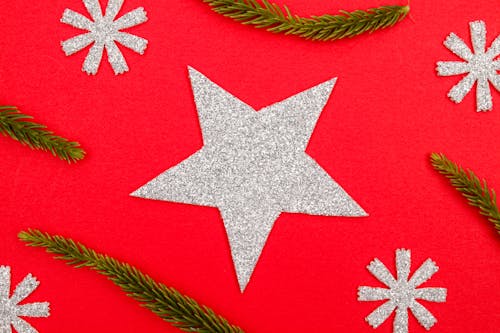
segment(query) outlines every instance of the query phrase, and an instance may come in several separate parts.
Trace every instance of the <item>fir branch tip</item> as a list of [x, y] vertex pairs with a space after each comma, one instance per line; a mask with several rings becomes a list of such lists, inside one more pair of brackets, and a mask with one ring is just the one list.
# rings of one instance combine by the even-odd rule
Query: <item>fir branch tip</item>
[[489, 188], [485, 180], [482, 180], [477, 177], [474, 172], [469, 169], [465, 169], [448, 159], [444, 154], [432, 153], [430, 157], [430, 161], [434, 169], [449, 179], [451, 185], [465, 197], [470, 205], [479, 209], [479, 213], [487, 218], [492, 223], [499, 234], [500, 234], [500, 214], [496, 200], [496, 194], [494, 190]]
[[13, 139], [33, 149], [41, 150], [51, 152], [52, 154], [69, 163], [79, 161], [85, 157], [85, 151], [81, 148], [79, 143], [75, 142], [54, 134], [53, 132], [46, 129], [46, 126], [30, 121], [33, 117], [22, 113], [14, 106], [0, 106], [0, 133]]
[[235, 333], [244, 333], [242, 329], [229, 323], [226, 319], [216, 314], [212, 309], [198, 304], [195, 300], [183, 295], [175, 289], [157, 282], [136, 268], [127, 263], [121, 262], [107, 255], [99, 253], [75, 241], [56, 235], [51, 235], [42, 231], [29, 229], [18, 234], [18, 238], [28, 246], [45, 248], [47, 252], [55, 255], [55, 259], [60, 259], [77, 268], [86, 267], [92, 269], [105, 276], [124, 291], [127, 295], [164, 320], [183, 331], [206, 333], [214, 332]]

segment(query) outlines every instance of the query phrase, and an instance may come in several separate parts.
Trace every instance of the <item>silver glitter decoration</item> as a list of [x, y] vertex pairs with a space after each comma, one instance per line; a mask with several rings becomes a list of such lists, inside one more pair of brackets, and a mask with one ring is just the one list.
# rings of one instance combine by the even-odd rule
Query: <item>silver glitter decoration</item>
[[146, 13], [142, 7], [140, 7], [126, 14], [115, 20], [115, 19], [123, 4], [124, 0], [109, 0], [104, 17], [98, 0], [82, 0], [93, 20], [93, 22], [86, 17], [69, 9], [65, 10], [61, 19], [62, 22], [80, 29], [90, 31], [67, 40], [61, 43], [63, 50], [67, 56], [71, 55], [83, 49], [93, 43], [84, 62], [82, 70], [89, 74], [96, 74], [100, 65], [105, 47], [109, 61], [116, 75], [121, 74], [129, 70], [128, 66], [121, 52], [115, 42], [117, 42], [127, 47], [140, 54], [143, 54], [148, 44], [147, 40], [125, 32], [120, 31], [137, 25], [147, 21]]
[[189, 68], [190, 77], [205, 145], [197, 152], [176, 166], [171, 168], [131, 194], [138, 197], [207, 206], [218, 207], [223, 218], [241, 291], [245, 289], [274, 223], [281, 212], [289, 212], [333, 216], [367, 216], [364, 211], [305, 151], [307, 145], [318, 118], [330, 95], [337, 79], [332, 79], [280, 102], [264, 108], [258, 112], [211, 81], [193, 68]]
[[10, 290], [10, 282], [11, 278], [10, 267], [6, 266], [0, 266], [0, 333], [12, 333], [11, 325], [19, 333], [37, 333], [38, 331], [20, 317], [49, 317], [49, 302], [40, 302], [24, 304], [18, 304], [26, 298], [38, 287], [39, 283], [30, 273], [17, 285], [12, 297], [9, 298]]
[[467, 46], [463, 40], [453, 33], [448, 36], [444, 42], [444, 46], [466, 62], [456, 61], [448, 61], [438, 62], [436, 70], [440, 76], [446, 76], [457, 75], [468, 73], [464, 78], [449, 91], [448, 97], [456, 103], [460, 103], [471, 90], [477, 80], [477, 94], [476, 99], [477, 111], [487, 111], [491, 110], [493, 106], [489, 83], [490, 81], [496, 90], [500, 91], [500, 77], [497, 71], [500, 70], [500, 60], [495, 59], [500, 55], [500, 36], [496, 38], [489, 49], [485, 52], [486, 38], [486, 27], [483, 21], [470, 22], [470, 29], [473, 51]]
[[380, 260], [376, 258], [366, 267], [375, 277], [390, 289], [382, 288], [361, 286], [358, 290], [358, 301], [372, 301], [389, 300], [376, 309], [364, 319], [374, 328], [378, 328], [395, 310], [396, 313], [393, 328], [393, 332], [398, 333], [408, 333], [408, 310], [410, 310], [417, 319], [421, 326], [428, 330], [438, 321], [426, 308], [417, 301], [419, 299], [432, 302], [445, 302], [447, 293], [445, 288], [416, 288], [429, 279], [438, 271], [438, 267], [431, 259], [427, 259], [416, 271], [410, 279], [411, 254], [410, 250], [398, 249], [396, 252], [396, 260], [397, 278], [394, 277]]

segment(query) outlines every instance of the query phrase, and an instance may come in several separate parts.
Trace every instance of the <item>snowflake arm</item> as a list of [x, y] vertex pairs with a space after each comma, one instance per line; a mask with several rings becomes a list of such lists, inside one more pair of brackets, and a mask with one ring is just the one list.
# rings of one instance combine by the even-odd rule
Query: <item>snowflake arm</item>
[[439, 269], [435, 262], [430, 259], [427, 259], [415, 272], [409, 281], [410, 286], [414, 287], [414, 288], [424, 283], [432, 277]]
[[81, 14], [69, 9], [65, 9], [65, 10], [61, 19], [61, 22], [82, 30], [88, 30], [88, 31], [92, 30], [93, 26], [93, 22], [91, 21], [86, 17]]
[[[13, 320], [12, 325], [17, 332], [28, 333], [37, 333], [39, 332], [28, 323], [24, 320], [20, 318], [17, 318]], [[10, 327], [9, 328], [9, 333], [11, 332]]]
[[[489, 76], [489, 80], [493, 86], [494, 86], [497, 91], [500, 91], [500, 75], [496, 74], [493, 74]], [[496, 70], [500, 70], [500, 61], [496, 61], [498, 62], [495, 62], [495, 68]]]
[[115, 28], [118, 30], [128, 29], [129, 28], [146, 22], [147, 20], [147, 16], [146, 12], [143, 7], [140, 7], [124, 15], [117, 20], [115, 22]]
[[367, 320], [368, 324], [374, 328], [378, 328], [382, 323], [386, 321], [394, 310], [396, 309], [397, 305], [394, 301], [390, 300], [377, 308], [371, 313], [366, 317], [366, 322]]
[[408, 312], [406, 308], [403, 308], [398, 306], [395, 311], [396, 313], [395, 318], [393, 324], [393, 331], [396, 333], [407, 333], [408, 331]]
[[11, 298], [11, 303], [12, 301], [15, 305], [22, 301], [34, 291], [39, 285], [39, 281], [38, 281], [30, 274], [28, 274], [17, 286]]
[[109, 20], [111, 21], [115, 20], [115, 19], [123, 4], [124, 0], [109, 0], [107, 6], [105, 13], [105, 17]]
[[476, 55], [485, 53], [486, 43], [486, 27], [484, 22], [480, 21], [475, 21], [470, 24], [470, 31], [473, 49], [475, 54]]
[[71, 55], [81, 50], [89, 45], [93, 42], [94, 42], [93, 37], [91, 32], [87, 33], [76, 36], [61, 43], [63, 50], [67, 56]]
[[0, 300], [6, 299], [9, 297], [11, 276], [10, 267], [6, 266], [0, 266]]
[[446, 301], [447, 292], [446, 288], [420, 288], [415, 290], [415, 299], [421, 299], [426, 301], [442, 303]]
[[476, 106], [477, 111], [487, 111], [492, 109], [493, 105], [490, 87], [490, 82], [496, 90], [500, 90], [500, 79], [497, 72], [500, 68], [499, 61], [494, 59], [500, 55], [500, 38], [498, 36], [486, 52], [486, 24], [482, 21], [470, 22], [470, 32], [472, 43], [472, 51], [460, 37], [452, 33], [445, 39], [444, 44], [448, 49], [456, 55], [464, 60], [464, 62], [450, 61], [438, 61], [436, 69], [439, 76], [446, 76], [467, 74], [459, 83], [452, 87], [447, 96], [455, 103], [460, 103], [464, 98], [472, 89], [477, 81]]
[[100, 0], [83, 0], [84, 5], [94, 21], [94, 22], [102, 19], [103, 18], [102, 11], [99, 1]]
[[440, 76], [447, 76], [458, 75], [466, 73], [470, 71], [470, 67], [468, 63], [457, 61], [441, 61], [437, 63], [437, 71]]
[[412, 301], [409, 306], [409, 308], [421, 326], [428, 330], [434, 326], [436, 324], [437, 320], [426, 308], [419, 303], [415, 301]]
[[453, 102], [458, 103], [462, 102], [465, 97], [472, 89], [476, 81], [476, 77], [472, 74], [469, 73], [468, 75], [464, 77], [461, 81], [451, 88], [451, 89], [448, 94], [448, 96]]
[[116, 36], [115, 40], [124, 46], [131, 49], [136, 52], [140, 54], [143, 54], [147, 46], [148, 41], [140, 37], [130, 34], [123, 32], [119, 32]]
[[129, 70], [128, 66], [125, 60], [123, 55], [116, 45], [117, 44], [113, 42], [111, 43], [106, 43], [105, 46], [107, 52], [108, 58], [109, 61], [116, 75], [117, 74], [121, 74]]
[[375, 258], [370, 264], [367, 268], [379, 281], [383, 283], [387, 286], [391, 288], [395, 286], [396, 285], [396, 281], [391, 274], [385, 265], [377, 258]]
[[474, 57], [474, 55], [470, 49], [462, 39], [455, 34], [454, 33], [450, 33], [450, 34], [445, 40], [443, 44], [451, 51], [456, 55], [466, 61], [471, 61]]
[[85, 6], [93, 20], [93, 22], [84, 16], [69, 9], [65, 10], [61, 19], [61, 22], [83, 30], [87, 30], [88, 32], [69, 39], [61, 43], [62, 48], [66, 55], [71, 55], [83, 49], [93, 43], [86, 58], [82, 67], [83, 71], [89, 74], [95, 75], [98, 71], [103, 55], [104, 49], [106, 49], [108, 59], [116, 75], [121, 74], [129, 70], [128, 66], [122, 53], [115, 43], [117, 42], [130, 49], [142, 55], [147, 47], [147, 40], [121, 31], [120, 30], [132, 27], [147, 21], [147, 16], [144, 8], [140, 7], [130, 12], [115, 20], [123, 4], [124, 0], [109, 0], [106, 9], [104, 17], [98, 0], [83, 0]]
[[407, 281], [410, 273], [410, 269], [411, 261], [410, 255], [411, 255], [409, 250], [402, 249], [398, 249], [397, 251], [396, 249], [396, 267], [397, 273], [398, 283], [401, 283], [403, 281]]
[[[83, 65], [82, 70], [89, 74], [95, 75], [97, 73], [100, 63], [102, 59], [104, 47], [104, 44], [99, 42], [95, 42], [90, 49], [88, 54], [85, 60]], [[111, 59], [111, 56], [108, 56], [108, 59]]]
[[500, 36], [498, 36], [493, 42], [490, 47], [486, 53], [489, 58], [494, 59], [500, 55]]
[[378, 279], [389, 287], [389, 289], [373, 287], [362, 286], [358, 288], [358, 301], [377, 301], [386, 299], [389, 300], [377, 308], [364, 319], [374, 328], [379, 327], [382, 323], [388, 319], [392, 312], [396, 313], [393, 325], [393, 331], [397, 333], [408, 333], [408, 311], [411, 311], [418, 321], [424, 328], [429, 329], [437, 322], [436, 318], [422, 305], [416, 301], [419, 299], [434, 302], [445, 302], [447, 293], [446, 288], [415, 288], [430, 279], [438, 270], [438, 266], [431, 260], [427, 259], [410, 278], [411, 258], [411, 254], [410, 250], [400, 249], [396, 251], [396, 272], [397, 280], [395, 280], [391, 274], [383, 264], [378, 259], [374, 259], [367, 267], [370, 272]]
[[370, 287], [363, 286], [358, 288], [358, 300], [363, 301], [376, 301], [390, 299], [390, 290], [385, 288], [382, 288]]
[[49, 303], [47, 302], [35, 302], [33, 303], [18, 305], [18, 306], [16, 310], [16, 315], [19, 316], [46, 317], [48, 317], [50, 312]]
[[477, 86], [476, 93], [477, 109], [480, 110], [491, 110], [493, 105], [491, 92], [489, 82], [489, 75], [486, 77], [481, 77], [477, 78]]

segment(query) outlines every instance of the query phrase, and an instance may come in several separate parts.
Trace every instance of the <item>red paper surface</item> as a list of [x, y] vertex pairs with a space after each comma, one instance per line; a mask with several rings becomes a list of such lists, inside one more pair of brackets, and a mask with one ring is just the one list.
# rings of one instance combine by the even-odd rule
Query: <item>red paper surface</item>
[[[487, 24], [489, 44], [500, 32], [497, 1], [412, 1], [411, 17], [389, 29], [339, 42], [313, 42], [247, 27], [216, 14], [199, 0], [170, 1], [126, 0], [122, 14], [142, 5], [148, 13], [149, 21], [128, 31], [150, 40], [144, 57], [124, 49], [130, 72], [116, 77], [105, 60], [95, 78], [80, 71], [87, 50], [66, 58], [59, 42], [82, 32], [58, 22], [66, 7], [85, 14], [81, 0], [28, 1], [22, 0], [2, 3], [0, 33], [0, 104], [13, 104], [62, 135], [80, 142], [88, 154], [84, 161], [70, 166], [45, 153], [30, 150], [7, 138], [0, 138], [0, 218], [1, 224], [0, 263], [12, 267], [14, 284], [30, 271], [43, 283], [26, 301], [51, 301], [51, 316], [46, 319], [28, 319], [40, 332], [178, 332], [142, 307], [104, 278], [89, 270], [77, 270], [54, 260], [41, 249], [26, 248], [15, 236], [23, 229], [34, 228], [71, 237], [91, 247], [131, 263], [157, 279], [204, 303], [249, 332], [373, 332], [363, 319], [379, 304], [355, 300], [358, 285], [382, 286], [364, 267], [376, 256], [394, 272], [394, 249], [411, 248], [414, 270], [430, 256], [441, 269], [425, 286], [448, 287], [448, 300], [445, 304], [424, 303], [439, 320], [431, 332], [498, 332], [500, 325], [500, 239], [490, 224], [476, 213], [428, 164], [429, 152], [443, 152], [487, 179], [490, 187], [500, 189], [500, 154], [497, 143], [500, 130], [500, 95], [493, 92], [494, 111], [476, 114], [474, 91], [456, 106], [445, 95], [460, 77], [438, 78], [434, 71], [437, 60], [459, 60], [441, 44], [452, 30], [470, 43], [468, 22], [482, 18]], [[283, 213], [276, 223], [244, 295], [239, 290], [221, 217], [217, 209], [134, 198], [127, 194], [202, 147], [202, 139], [186, 67], [191, 65], [257, 110], [336, 76], [339, 80], [313, 134], [307, 152], [371, 215], [366, 218], [322, 217]], [[300, 15], [332, 13], [389, 4], [383, 0], [360, 1], [287, 0], [286, 4]], [[410, 332], [425, 332], [410, 315]], [[375, 332], [392, 332], [392, 317]]]

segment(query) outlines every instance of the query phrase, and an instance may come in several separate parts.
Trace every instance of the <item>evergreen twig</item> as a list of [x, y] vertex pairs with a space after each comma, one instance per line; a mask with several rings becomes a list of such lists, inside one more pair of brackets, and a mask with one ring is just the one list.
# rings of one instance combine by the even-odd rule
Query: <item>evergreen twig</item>
[[21, 113], [15, 106], [0, 106], [0, 131], [4, 136], [8, 136], [33, 149], [37, 149], [45, 151], [49, 151], [55, 156], [68, 162], [74, 162], [83, 159], [85, 155], [84, 151], [80, 146], [78, 142], [73, 142], [61, 137], [46, 129], [46, 126], [29, 121], [33, 117]]
[[467, 199], [470, 205], [479, 208], [480, 214], [486, 217], [493, 224], [500, 235], [500, 213], [496, 201], [496, 194], [493, 189], [489, 189], [485, 180], [481, 180], [469, 169], [464, 170], [464, 169], [448, 159], [444, 154], [432, 153], [430, 158], [432, 166], [440, 173], [450, 180], [451, 184]]
[[406, 17], [410, 10], [409, 5], [403, 6], [391, 5], [372, 8], [365, 11], [357, 10], [350, 12], [342, 10], [336, 15], [324, 15], [305, 18], [291, 13], [287, 6], [280, 6], [267, 0], [202, 0], [218, 13], [247, 25], [252, 25], [258, 28], [265, 28], [274, 33], [281, 33], [295, 35], [308, 39], [326, 41], [356, 36], [363, 33], [390, 27]]
[[173, 288], [157, 282], [134, 267], [88, 248], [81, 244], [61, 236], [55, 236], [36, 230], [27, 230], [19, 233], [18, 237], [29, 246], [46, 248], [47, 252], [56, 254], [55, 259], [65, 260], [69, 264], [77, 268], [88, 267], [109, 278], [112, 282], [123, 290], [126, 294], [163, 319], [183, 331], [190, 332], [212, 333], [216, 332], [225, 333], [244, 333], [241, 328], [229, 324], [227, 320], [216, 314], [210, 308], [200, 305], [194, 300], [183, 295]]

